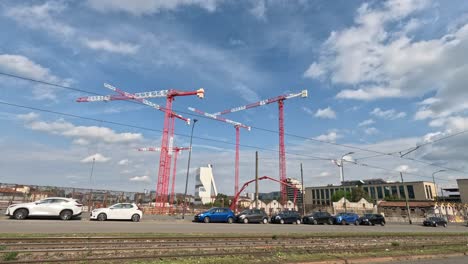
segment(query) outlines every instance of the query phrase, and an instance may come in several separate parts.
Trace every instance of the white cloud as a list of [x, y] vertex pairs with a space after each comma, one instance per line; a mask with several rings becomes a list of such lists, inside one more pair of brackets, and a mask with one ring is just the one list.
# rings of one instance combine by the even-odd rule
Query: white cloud
[[21, 24], [30, 28], [44, 30], [44, 33], [52, 33], [62, 37], [70, 37], [75, 33], [75, 29], [63, 23], [61, 23], [52, 18], [54, 17], [52, 16], [62, 13], [67, 7], [65, 3], [61, 1], [47, 1], [40, 5], [35, 5], [31, 6], [27, 5], [13, 7], [9, 8], [5, 15], [16, 21]]
[[337, 142], [335, 141], [343, 136], [340, 135], [336, 133], [338, 132], [334, 131], [331, 131], [326, 134], [323, 134], [319, 136], [314, 138], [314, 139], [322, 141], [333, 142]]
[[17, 115], [17, 118], [21, 120], [28, 121], [35, 120], [40, 116], [37, 113], [31, 112], [27, 114], [23, 114]]
[[371, 125], [375, 123], [376, 122], [372, 119], [368, 119], [366, 120], [365, 120], [359, 123], [358, 126], [361, 127]]
[[110, 41], [106, 39], [100, 40], [96, 40], [85, 39], [84, 44], [88, 47], [94, 50], [102, 50], [108, 52], [124, 54], [134, 54], [138, 51], [139, 47], [140, 46], [128, 43], [121, 42], [115, 43]]
[[428, 8], [434, 5], [428, 0], [392, 0], [384, 2], [364, 3], [357, 11], [353, 25], [339, 31], [333, 31], [323, 46], [320, 57], [317, 61], [312, 62], [304, 75], [311, 78], [329, 78], [333, 84], [342, 84], [346, 87], [335, 96], [339, 99], [375, 100], [381, 98], [412, 97], [420, 97], [432, 92], [434, 96], [414, 117], [418, 120], [450, 115], [460, 113], [468, 109], [468, 90], [466, 86], [468, 79], [468, 26], [466, 20], [454, 27], [447, 27], [448, 31], [435, 38], [414, 38], [411, 34], [416, 33], [422, 24], [436, 23], [434, 21], [421, 21], [416, 17], [421, 10], [428, 9], [429, 14], [438, 10]]
[[148, 15], [158, 13], [164, 11], [172, 11], [184, 6], [197, 6], [206, 10], [209, 12], [214, 12], [216, 9], [218, 4], [224, 0], [169, 0], [171, 1], [163, 0], [140, 0], [136, 1], [118, 0], [88, 0], [87, 2], [90, 7], [101, 12], [126, 12], [136, 16], [143, 15]]
[[245, 85], [243, 84], [238, 84], [234, 86], [234, 89], [238, 91], [243, 99], [249, 102], [253, 102], [260, 101], [260, 99], [257, 93], [256, 92]]
[[328, 177], [332, 175], [328, 172], [326, 170], [325, 172], [321, 172], [319, 175], [319, 177]]
[[383, 119], [389, 120], [393, 120], [403, 118], [407, 115], [406, 114], [405, 112], [398, 112], [394, 109], [386, 110], [382, 110], [379, 108], [374, 108], [372, 112], [370, 112], [370, 114]]
[[137, 176], [130, 178], [129, 177], [129, 181], [142, 182], [150, 182], [151, 180], [149, 176], [145, 175], [143, 176]]
[[120, 160], [118, 163], [118, 165], [128, 165], [129, 164], [129, 160], [127, 159], [122, 159], [124, 160]]
[[401, 172], [406, 173], [404, 172], [409, 173], [413, 173], [418, 171], [418, 169], [416, 168], [411, 168], [410, 166], [406, 165], [401, 165], [397, 167], [396, 166], [395, 170]]
[[[21, 55], [4, 54], [0, 54], [0, 71], [24, 77], [38, 80], [48, 82], [64, 85], [70, 85], [71, 79], [63, 80], [56, 76], [51, 73], [49, 69], [40, 65], [26, 57]], [[56, 100], [57, 98], [56, 91], [57, 90], [45, 85], [37, 84], [33, 86], [32, 92], [33, 94], [33, 98], [37, 100]]]
[[370, 128], [367, 128], [364, 130], [365, 134], [370, 135], [374, 135], [379, 133], [379, 130], [377, 128], [373, 127], [368, 127]]
[[[26, 127], [32, 130], [45, 132], [50, 134], [73, 138], [75, 143], [85, 145], [90, 141], [99, 142], [103, 142], [111, 144], [123, 144], [143, 141], [143, 136], [139, 133], [117, 133], [113, 130], [107, 127], [87, 126], [76, 126], [73, 124], [60, 119], [56, 121], [50, 122], [37, 120], [38, 116], [30, 113], [28, 121], [24, 119], [24, 115], [17, 117], [27, 122], [25, 123]], [[36, 119], [31, 119], [33, 117]]]
[[266, 21], [266, 15], [267, 9], [265, 0], [254, 0], [254, 6], [250, 11], [251, 14], [258, 19], [264, 21]]
[[80, 161], [82, 163], [92, 163], [93, 161], [98, 163], [102, 163], [106, 162], [110, 160], [110, 158], [106, 157], [99, 153], [96, 153], [96, 154], [89, 156], [85, 158]]
[[316, 117], [323, 118], [332, 119], [336, 119], [336, 113], [329, 107], [322, 109], [318, 109], [314, 116]]

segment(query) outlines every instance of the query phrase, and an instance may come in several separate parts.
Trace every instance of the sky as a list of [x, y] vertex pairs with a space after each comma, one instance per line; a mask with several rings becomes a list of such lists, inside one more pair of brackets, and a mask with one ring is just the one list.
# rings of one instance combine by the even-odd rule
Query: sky
[[[380, 178], [390, 181], [398, 181], [402, 171], [406, 181], [432, 181], [432, 174], [440, 170], [435, 176], [438, 187], [454, 187], [458, 178], [468, 178], [468, 132], [468, 53], [468, 2], [460, 0], [447, 1], [427, 0], [351, 1], [221, 0], [89, 0], [85, 1], [46, 0], [42, 1], [0, 1], [0, 149], [0, 182], [135, 191], [154, 190], [158, 176], [159, 152], [137, 152], [138, 147], [160, 147], [164, 120], [163, 113], [145, 105], [124, 101], [77, 103], [77, 97], [114, 94], [102, 84], [107, 83], [131, 93], [172, 89], [183, 91], [206, 90], [203, 100], [193, 96], [176, 97], [172, 109], [186, 118], [199, 120], [194, 127], [192, 156], [190, 168], [189, 193], [193, 193], [195, 169], [211, 163], [218, 191], [232, 196], [234, 188], [235, 130], [232, 125], [198, 116], [187, 109], [192, 107], [211, 113], [286, 94], [308, 90], [308, 98], [294, 98], [284, 101], [287, 176], [300, 179], [300, 167], [302, 163], [305, 187], [340, 183], [339, 168], [331, 161], [344, 156], [345, 180]], [[274, 103], [222, 116], [252, 127], [250, 131], [240, 129], [240, 184], [255, 178], [255, 151], [259, 152], [259, 174], [278, 178], [278, 105]], [[176, 120], [174, 146], [189, 147], [191, 127], [180, 120]], [[185, 150], [177, 160], [176, 192], [184, 191], [188, 154]], [[260, 192], [277, 191], [278, 183], [262, 182]], [[166, 98], [151, 98], [151, 102], [164, 106]], [[96, 162], [92, 169], [93, 156]]]

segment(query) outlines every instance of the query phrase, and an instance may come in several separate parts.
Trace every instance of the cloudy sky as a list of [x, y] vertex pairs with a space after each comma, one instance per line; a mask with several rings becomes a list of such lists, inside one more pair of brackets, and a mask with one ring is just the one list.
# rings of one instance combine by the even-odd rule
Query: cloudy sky
[[[155, 190], [159, 153], [137, 152], [138, 147], [159, 147], [163, 122], [162, 113], [144, 105], [124, 101], [76, 103], [76, 97], [113, 94], [102, 85], [106, 82], [129, 92], [138, 92], [171, 89], [191, 91], [204, 87], [206, 97], [201, 100], [193, 96], [177, 97], [173, 109], [185, 117], [199, 119], [195, 126], [191, 170], [212, 163], [219, 192], [233, 194], [235, 130], [231, 125], [197, 116], [187, 108], [194, 107], [210, 113], [305, 89], [310, 93], [308, 99], [296, 98], [285, 101], [285, 136], [288, 177], [300, 178], [300, 164], [303, 163], [305, 186], [339, 184], [338, 167], [330, 161], [350, 152], [355, 163], [345, 162], [345, 179], [381, 178], [398, 181], [400, 171], [404, 171], [407, 181], [432, 180], [432, 172], [447, 170], [436, 174], [436, 182], [442, 186], [456, 186], [455, 178], [467, 178], [468, 114], [468, 1], [418, 0], [360, 1], [212, 0], [114, 0], [50, 1], [1, 1], [0, 6], [0, 145], [3, 154], [0, 160], [0, 182], [98, 188], [133, 191]], [[252, 127], [251, 131], [241, 130], [240, 183], [253, 179], [255, 171], [255, 151], [259, 151], [260, 174], [278, 178], [278, 112], [276, 103], [224, 116]], [[188, 147], [191, 127], [177, 119], [174, 145]], [[188, 153], [183, 152], [178, 159], [176, 192], [183, 192]], [[277, 184], [264, 182], [259, 189], [263, 192], [278, 190]], [[60, 87], [14, 77], [10, 75], [56, 84]], [[153, 102], [164, 106], [165, 98], [153, 98]], [[90, 173], [93, 157], [96, 162], [92, 178]], [[189, 190], [193, 192], [193, 172]]]

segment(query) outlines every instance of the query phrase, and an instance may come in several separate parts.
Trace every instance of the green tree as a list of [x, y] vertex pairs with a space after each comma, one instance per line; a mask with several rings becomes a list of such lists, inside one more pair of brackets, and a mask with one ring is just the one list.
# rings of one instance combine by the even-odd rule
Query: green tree
[[357, 202], [362, 198], [366, 199], [367, 201], [371, 201], [371, 200], [367, 192], [365, 192], [363, 188], [360, 185], [359, 187], [353, 188], [351, 194], [351, 201], [353, 202]]
[[333, 194], [331, 198], [332, 202], [336, 202], [340, 200], [342, 198], [346, 196], [346, 199], [351, 200], [351, 194], [350, 192], [346, 192], [343, 190], [339, 190], [337, 191]]
[[212, 205], [214, 207], [225, 207], [229, 206], [229, 200], [227, 195], [220, 193], [218, 193], [215, 199], [215, 200]]

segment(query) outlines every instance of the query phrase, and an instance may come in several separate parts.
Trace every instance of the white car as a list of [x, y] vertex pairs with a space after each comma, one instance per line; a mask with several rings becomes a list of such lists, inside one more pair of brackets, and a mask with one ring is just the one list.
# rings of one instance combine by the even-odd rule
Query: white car
[[107, 208], [103, 208], [95, 209], [91, 212], [90, 220], [97, 220], [101, 221], [110, 220], [130, 220], [134, 222], [139, 222], [143, 214], [136, 204], [132, 203], [119, 203], [111, 206]]
[[9, 206], [6, 210], [5, 215], [9, 216], [18, 220], [24, 219], [28, 217], [40, 216], [59, 217], [63, 220], [68, 220], [74, 217], [82, 215], [82, 204], [75, 200], [75, 199], [59, 197], [49, 197], [44, 199], [37, 201], [29, 203], [13, 204]]

